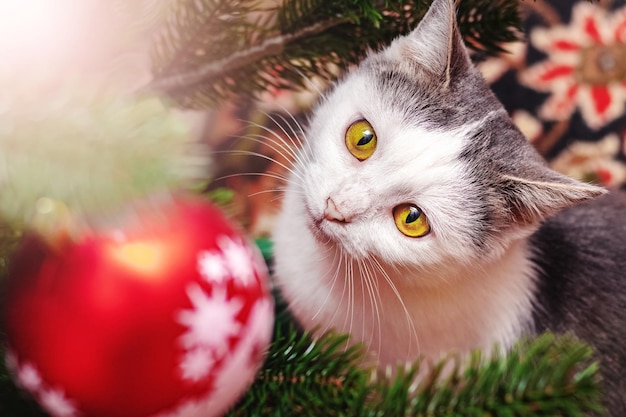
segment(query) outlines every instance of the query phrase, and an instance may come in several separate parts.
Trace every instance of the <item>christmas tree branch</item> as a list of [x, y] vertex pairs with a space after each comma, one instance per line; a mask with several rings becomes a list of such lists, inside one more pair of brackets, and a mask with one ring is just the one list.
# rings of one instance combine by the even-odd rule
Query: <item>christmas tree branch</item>
[[[428, 7], [428, 3], [420, 0], [403, 0], [389, 1], [357, 0], [349, 2], [338, 0], [288, 0], [273, 8], [260, 9], [250, 2], [241, 0], [236, 14], [225, 1], [205, 0], [181, 0], [174, 15], [179, 17], [168, 20], [154, 49], [153, 81], [142, 90], [165, 93], [184, 107], [201, 108], [217, 104], [221, 100], [235, 96], [248, 97], [271, 88], [284, 89], [296, 89], [305, 84], [307, 78], [318, 77], [331, 81], [337, 74], [337, 68], [343, 68], [362, 59], [369, 50], [374, 49], [415, 28]], [[521, 23], [517, 8], [518, 0], [469, 0], [459, 3], [459, 25], [471, 48], [488, 53], [503, 52], [501, 44], [518, 38]]]
[[278, 35], [264, 40], [261, 44], [252, 46], [246, 50], [238, 51], [227, 57], [217, 61], [208, 63], [186, 73], [176, 74], [168, 78], [157, 79], [143, 88], [140, 92], [172, 93], [178, 88], [187, 87], [213, 81], [217, 77], [222, 77], [232, 71], [249, 66], [263, 59], [283, 53], [286, 46], [308, 36], [313, 36], [341, 23], [345, 23], [346, 19], [335, 18], [320, 22], [290, 34]]
[[597, 362], [592, 362], [592, 348], [568, 335], [560, 337], [547, 333], [535, 339], [521, 341], [506, 354], [496, 348], [490, 356], [475, 351], [464, 368], [452, 358], [441, 362], [418, 384], [419, 363], [407, 368], [399, 368], [394, 378], [374, 378], [371, 370], [359, 368], [362, 358], [359, 347], [346, 348], [347, 335], [326, 334], [316, 340], [306, 333], [299, 333], [283, 321], [287, 319], [279, 314], [278, 330], [266, 362], [255, 383], [240, 402], [231, 412], [230, 416], [257, 415], [279, 416], [286, 415], [316, 416], [320, 415], [399, 416], [498, 416], [539, 417], [543, 416], [582, 417], [591, 412], [601, 412]]
[[[423, 385], [417, 388], [416, 400], [409, 399], [404, 415], [432, 415], [439, 416], [450, 415], [473, 416], [496, 415], [531, 416], [582, 416], [588, 413], [601, 411], [598, 384], [598, 364], [590, 361], [592, 356], [592, 348], [567, 335], [558, 338], [548, 332], [533, 340], [520, 341], [507, 355], [497, 351], [491, 357], [475, 351], [465, 371], [457, 370], [447, 377], [443, 371], [446, 361], [437, 366]], [[389, 402], [386, 398], [395, 386], [406, 386], [414, 379], [411, 371], [397, 377], [392, 385], [381, 385], [382, 409]], [[390, 405], [394, 406], [397, 402], [396, 397]]]
[[231, 411], [230, 416], [269, 415], [290, 415], [294, 414], [335, 416], [336, 415], [362, 415], [357, 411], [362, 409], [371, 388], [368, 384], [366, 373], [357, 368], [357, 360], [361, 357], [359, 348], [344, 349], [347, 336], [341, 336], [328, 334], [314, 341], [307, 335], [300, 335], [293, 328], [286, 334], [278, 333], [274, 340], [274, 348], [270, 351], [265, 365], [258, 375], [254, 388], [248, 392], [237, 407]]

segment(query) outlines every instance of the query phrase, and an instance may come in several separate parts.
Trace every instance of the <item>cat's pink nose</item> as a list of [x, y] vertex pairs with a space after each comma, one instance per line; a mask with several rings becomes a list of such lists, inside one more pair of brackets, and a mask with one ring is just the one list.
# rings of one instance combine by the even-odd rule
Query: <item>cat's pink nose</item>
[[331, 197], [329, 197], [326, 203], [326, 207], [324, 211], [324, 217], [326, 220], [338, 222], [348, 222], [349, 220], [337, 207], [335, 203]]

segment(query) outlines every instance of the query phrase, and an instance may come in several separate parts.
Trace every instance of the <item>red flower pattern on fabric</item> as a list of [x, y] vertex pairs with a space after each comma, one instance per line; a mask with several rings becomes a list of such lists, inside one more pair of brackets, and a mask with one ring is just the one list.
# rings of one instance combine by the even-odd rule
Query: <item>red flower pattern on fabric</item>
[[520, 73], [520, 82], [533, 89], [551, 93], [550, 97], [545, 101], [539, 111], [539, 116], [546, 120], [566, 120], [579, 108], [584, 121], [592, 128], [598, 129], [624, 114], [626, 97], [626, 7], [610, 13], [599, 6], [582, 2], [573, 7], [571, 24], [548, 28], [537, 28], [530, 33], [530, 41], [535, 47], [548, 55], [547, 59], [532, 66]]

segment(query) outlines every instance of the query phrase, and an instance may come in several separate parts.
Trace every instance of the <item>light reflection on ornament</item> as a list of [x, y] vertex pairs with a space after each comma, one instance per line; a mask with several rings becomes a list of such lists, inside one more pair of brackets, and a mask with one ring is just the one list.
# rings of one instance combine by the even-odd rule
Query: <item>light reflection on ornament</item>
[[[113, 257], [121, 263], [127, 266], [145, 274], [157, 272], [160, 268], [161, 261], [164, 255], [163, 245], [157, 242], [143, 241], [138, 242], [124, 243], [112, 246], [111, 250]], [[148, 275], [136, 275], [145, 279]]]

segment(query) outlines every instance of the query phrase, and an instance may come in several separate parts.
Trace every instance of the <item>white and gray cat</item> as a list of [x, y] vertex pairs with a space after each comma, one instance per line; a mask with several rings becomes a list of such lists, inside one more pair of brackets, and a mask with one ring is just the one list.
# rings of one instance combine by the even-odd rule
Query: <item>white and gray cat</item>
[[275, 230], [275, 278], [297, 319], [306, 328], [333, 329], [351, 334], [354, 342], [363, 342], [380, 369], [422, 357], [433, 361], [448, 353], [492, 348], [496, 344], [509, 348], [520, 336], [544, 331], [571, 332], [594, 344], [601, 358], [607, 402], [613, 417], [626, 417], [626, 195], [617, 192], [601, 197], [603, 189], [576, 181], [550, 170], [514, 125], [471, 62], [455, 23], [454, 3], [450, 0], [435, 0], [416, 30], [377, 53], [371, 53], [360, 65], [342, 78], [314, 109], [306, 135], [306, 143], [294, 163]]

